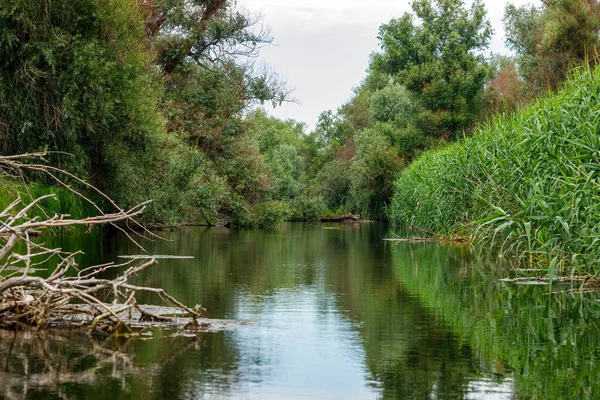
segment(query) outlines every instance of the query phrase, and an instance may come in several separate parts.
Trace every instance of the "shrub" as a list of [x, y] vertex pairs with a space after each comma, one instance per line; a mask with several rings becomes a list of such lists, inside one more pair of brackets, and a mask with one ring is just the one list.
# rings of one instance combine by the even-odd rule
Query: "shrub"
[[337, 208], [338, 206], [346, 204], [349, 196], [350, 184], [350, 178], [349, 173], [350, 163], [343, 160], [334, 159], [324, 165], [322, 169], [317, 174], [315, 180], [318, 193], [323, 199], [327, 208]]
[[351, 208], [359, 212], [366, 218], [383, 220], [386, 216], [385, 211], [388, 202], [391, 198], [394, 178], [402, 166], [402, 161], [397, 153], [397, 148], [392, 145], [388, 135], [378, 126], [358, 133], [355, 140], [357, 151], [350, 169], [351, 183], [350, 188]]
[[370, 111], [372, 120], [380, 122], [391, 122], [400, 127], [408, 125], [413, 120], [418, 108], [415, 96], [404, 87], [398, 84], [392, 84], [372, 94]]
[[286, 221], [290, 215], [290, 209], [285, 203], [278, 201], [271, 201], [269, 202], [265, 202], [255, 206], [252, 211], [251, 221], [251, 225], [259, 227], [274, 227]]
[[9, 106], [0, 108], [0, 124], [2, 135], [0, 150], [4, 154], [25, 152], [45, 149], [72, 152], [76, 157], [54, 156], [51, 163], [63, 167], [82, 177], [88, 176], [111, 196], [118, 185], [111, 180], [126, 161], [135, 162], [129, 149], [143, 151], [147, 136], [160, 131], [160, 118], [156, 104], [157, 96], [156, 77], [149, 66], [153, 56], [147, 50], [143, 18], [137, 6], [129, 0], [81, 1], [60, 0], [49, 2], [40, 2], [36, 0], [19, 0], [12, 2], [4, 1], [0, 10], [0, 103]]
[[291, 211], [289, 219], [292, 221], [308, 221], [317, 220], [325, 212], [326, 208], [325, 203], [322, 197], [304, 197], [304, 196], [292, 200], [289, 204]]

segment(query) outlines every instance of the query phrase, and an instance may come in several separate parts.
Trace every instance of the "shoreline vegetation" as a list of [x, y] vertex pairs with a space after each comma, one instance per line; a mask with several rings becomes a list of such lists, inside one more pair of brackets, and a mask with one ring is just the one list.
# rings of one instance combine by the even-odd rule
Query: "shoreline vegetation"
[[442, 149], [426, 153], [402, 172], [395, 182], [395, 194], [390, 207], [390, 217], [395, 224], [412, 224], [442, 237], [458, 235], [471, 237], [476, 244], [522, 261], [547, 266], [548, 274], [579, 274], [595, 278], [600, 271], [599, 232], [600, 186], [597, 179], [600, 168], [599, 148], [600, 70], [583, 67], [575, 70], [559, 92], [544, 98], [516, 113], [499, 117], [487, 123], [472, 136]]
[[597, 58], [600, 45], [600, 3], [584, 0], [547, 1], [541, 7], [507, 5], [503, 21], [512, 57], [488, 53], [492, 30], [483, 1], [441, 0], [413, 1], [411, 11], [380, 25], [378, 36], [380, 48], [371, 55], [365, 78], [353, 89], [353, 96], [336, 110], [323, 111], [311, 133], [303, 122], [273, 118], [261, 107], [295, 101], [289, 87], [273, 70], [256, 62], [262, 47], [274, 41], [257, 16], [238, 7], [236, 1], [176, 0], [0, 1], [0, 157], [48, 150], [48, 165], [69, 173], [61, 186], [47, 174], [31, 169], [17, 175], [0, 177], [0, 209], [8, 208], [19, 195], [24, 206], [50, 193], [55, 198], [35, 209], [29, 217], [70, 214], [74, 220], [94, 215], [95, 209], [72, 192], [88, 197], [103, 210], [117, 204], [127, 210], [152, 199], [141, 219], [145, 225], [166, 228], [188, 225], [272, 227], [288, 221], [347, 218], [343, 214], [412, 227], [422, 236], [472, 239], [474, 243], [523, 262], [546, 266], [549, 274], [582, 274], [594, 279], [600, 271], [600, 232], [597, 168], [600, 161], [596, 110], [600, 109]]

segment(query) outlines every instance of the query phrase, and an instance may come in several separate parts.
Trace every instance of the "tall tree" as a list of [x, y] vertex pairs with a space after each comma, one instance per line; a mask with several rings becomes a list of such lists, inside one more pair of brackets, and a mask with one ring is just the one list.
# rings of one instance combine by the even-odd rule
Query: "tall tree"
[[252, 60], [256, 58], [263, 46], [272, 42], [269, 32], [261, 23], [260, 17], [243, 11], [236, 0], [139, 0], [142, 8], [146, 11], [146, 29], [148, 36], [154, 40], [157, 53], [157, 63], [164, 74], [171, 74], [187, 65], [194, 64], [206, 70], [227, 74], [232, 84], [238, 87], [241, 96], [246, 100], [271, 101], [279, 103], [287, 99], [289, 92], [270, 70], [263, 68], [255, 69]]
[[282, 81], [269, 69], [256, 67], [255, 60], [261, 48], [272, 41], [268, 31], [261, 24], [260, 18], [240, 8], [236, 0], [139, 0], [146, 13], [146, 35], [151, 38], [156, 55], [156, 66], [163, 76], [165, 90], [159, 105], [167, 119], [167, 132], [186, 138], [189, 144], [199, 149], [213, 164], [214, 172], [226, 180], [231, 194], [226, 196], [220, 211], [229, 215], [233, 209], [243, 210], [268, 198], [271, 180], [264, 155], [260, 150], [253, 132], [244, 120], [244, 116], [253, 105], [269, 101], [276, 105], [288, 99], [290, 92]]
[[450, 138], [471, 127], [479, 114], [482, 100], [481, 96], [484, 85], [488, 77], [488, 69], [481, 51], [487, 47], [492, 33], [490, 24], [486, 17], [486, 10], [481, 0], [476, 0], [470, 9], [466, 9], [462, 0], [417, 0], [412, 3], [413, 14], [408, 13], [381, 26], [378, 37], [383, 51], [372, 56], [371, 69], [377, 73], [385, 73], [412, 92], [416, 94], [423, 109], [419, 113], [419, 124], [427, 134], [435, 137]]

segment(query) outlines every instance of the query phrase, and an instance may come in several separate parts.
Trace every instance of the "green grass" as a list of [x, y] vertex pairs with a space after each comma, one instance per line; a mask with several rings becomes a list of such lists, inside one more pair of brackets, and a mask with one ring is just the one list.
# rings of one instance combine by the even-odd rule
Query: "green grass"
[[31, 217], [41, 217], [39, 218], [51, 217], [55, 215], [69, 215], [73, 218], [81, 219], [91, 216], [98, 215], [98, 212], [89, 204], [76, 195], [66, 189], [55, 186], [51, 186], [34, 183], [24, 184], [19, 182], [4, 180], [0, 179], [0, 210], [3, 210], [10, 204], [19, 197], [22, 199], [22, 206], [29, 204], [31, 201], [45, 195], [51, 194], [55, 197], [46, 199], [39, 203], [39, 207], [35, 207], [27, 214]]
[[349, 212], [343, 207], [339, 207], [339, 208], [335, 210], [327, 209], [322, 213], [322, 216], [327, 217], [332, 217], [341, 216]]
[[538, 101], [515, 115], [499, 117], [478, 130], [474, 136], [439, 150], [426, 153], [402, 172], [395, 182], [395, 192], [389, 211], [390, 220], [399, 225], [411, 225], [439, 236], [469, 235], [476, 243], [499, 251], [503, 254], [546, 265], [550, 273], [569, 272], [598, 274], [600, 268], [600, 70], [577, 69], [561, 91]]

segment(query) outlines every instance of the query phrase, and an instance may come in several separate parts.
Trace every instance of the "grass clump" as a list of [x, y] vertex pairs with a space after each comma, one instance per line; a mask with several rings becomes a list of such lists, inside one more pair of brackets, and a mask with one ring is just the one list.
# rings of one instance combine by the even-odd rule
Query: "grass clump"
[[507, 255], [548, 265], [550, 272], [571, 272], [597, 274], [600, 270], [600, 69], [581, 68], [575, 71], [560, 92], [540, 100], [515, 115], [500, 117], [479, 129], [474, 136], [439, 150], [426, 153], [402, 172], [396, 180], [393, 200], [388, 211], [391, 220], [396, 224], [414, 226], [439, 236], [469, 235], [477, 243], [491, 247]]
[[[23, 205], [28, 205], [34, 200], [43, 196], [52, 194], [54, 197], [46, 199], [33, 208], [28, 213], [29, 217], [47, 218], [56, 215], [69, 215], [74, 219], [83, 219], [92, 215], [97, 215], [98, 211], [79, 196], [64, 188], [36, 183], [26, 183], [0, 178], [0, 210], [4, 210], [19, 197], [22, 199]], [[71, 231], [75, 231], [79, 229], [85, 229], [81, 227], [72, 226], [64, 229]]]

